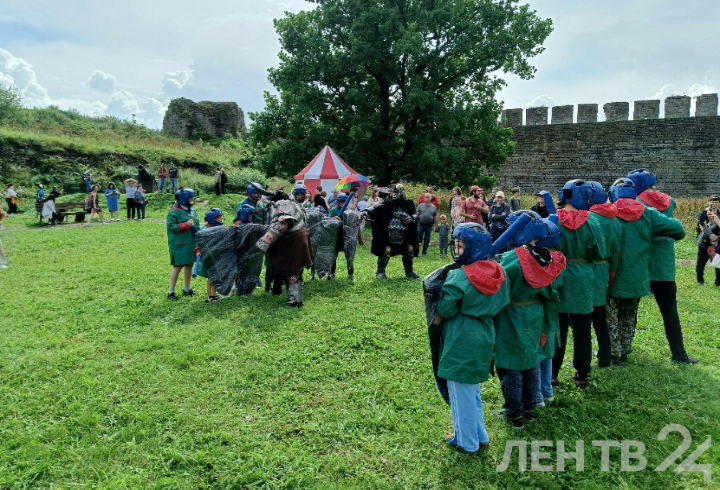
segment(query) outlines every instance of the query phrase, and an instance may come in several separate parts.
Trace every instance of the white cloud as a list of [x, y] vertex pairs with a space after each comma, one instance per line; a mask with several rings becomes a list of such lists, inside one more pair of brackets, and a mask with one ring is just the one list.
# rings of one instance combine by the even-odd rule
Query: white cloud
[[102, 93], [113, 94], [117, 87], [117, 80], [115, 76], [104, 72], [100, 70], [95, 70], [87, 81], [86, 84], [90, 89]]
[[83, 114], [91, 116], [99, 116], [104, 115], [108, 106], [100, 101], [90, 101], [75, 99], [60, 98], [62, 99], [56, 99], [51, 102], [63, 110], [69, 110], [73, 109]]
[[46, 89], [37, 82], [36, 74], [31, 64], [20, 58], [14, 56], [9, 52], [0, 48], [0, 81], [4, 84], [11, 82], [15, 86], [27, 105], [44, 107], [50, 104], [50, 100]]
[[552, 97], [547, 94], [544, 94], [537, 97], [530, 102], [526, 104], [525, 108], [538, 107], [555, 107], [555, 101]]
[[151, 128], [158, 128], [162, 127], [163, 118], [167, 108], [162, 102], [154, 98], [147, 98], [140, 104], [140, 111], [138, 115], [138, 120], [142, 123]]
[[667, 97], [676, 95], [680, 95], [680, 91], [677, 88], [675, 84], [671, 83], [665, 85], [658, 91], [653, 95], [649, 97], [646, 97], [646, 100], [659, 100], [663, 101]]
[[14, 81], [13, 77], [8, 74], [4, 74], [0, 72], [0, 85], [3, 85], [7, 87], [11, 87], [14, 86]]
[[132, 94], [126, 90], [122, 89], [114, 92], [108, 105], [106, 114], [117, 117], [121, 119], [130, 119], [133, 115], [137, 115], [140, 111], [139, 105]]
[[192, 71], [186, 70], [180, 70], [175, 72], [169, 72], [164, 75], [161, 81], [161, 88], [162, 92], [161, 97], [165, 99], [169, 99], [180, 96], [182, 90], [188, 83], [192, 77]]

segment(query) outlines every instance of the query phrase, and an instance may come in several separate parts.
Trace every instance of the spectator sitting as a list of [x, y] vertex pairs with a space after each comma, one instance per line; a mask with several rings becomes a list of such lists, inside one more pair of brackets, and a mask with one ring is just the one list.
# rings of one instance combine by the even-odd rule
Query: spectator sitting
[[42, 217], [49, 220], [49, 225], [54, 226], [56, 223], [56, 221], [62, 221], [63, 218], [61, 213], [57, 212], [54, 200], [55, 200], [55, 196], [51, 194], [45, 202], [42, 209], [41, 214]]
[[53, 199], [57, 199], [57, 197], [59, 197], [64, 194], [64, 189], [60, 190], [58, 190], [57, 186], [53, 186], [53, 188], [49, 195], [53, 197]]
[[430, 198], [430, 203], [434, 205], [438, 210], [439, 208], [439, 201], [437, 197], [437, 196], [432, 193], [433, 189], [433, 187], [429, 186], [427, 187], [426, 188], [425, 193], [420, 196], [418, 200], [418, 204], [422, 204], [426, 200], [428, 193], [431, 197]]

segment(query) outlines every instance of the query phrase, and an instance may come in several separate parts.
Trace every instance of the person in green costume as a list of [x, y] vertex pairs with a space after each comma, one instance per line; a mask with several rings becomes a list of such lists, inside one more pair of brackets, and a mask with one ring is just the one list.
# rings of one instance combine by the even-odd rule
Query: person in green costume
[[[695, 364], [699, 360], [688, 355], [684, 346], [682, 329], [677, 306], [677, 288], [675, 280], [675, 239], [661, 236], [655, 236], [652, 241], [651, 255], [649, 269], [651, 290], [662, 315], [666, 337], [671, 351], [671, 359], [673, 363]], [[654, 188], [657, 178], [653, 172], [645, 168], [640, 168], [630, 172], [626, 177], [632, 180], [639, 199], [647, 207], [652, 207], [668, 218], [673, 218], [676, 205], [675, 201], [668, 195]]]
[[454, 231], [453, 257], [462, 267], [449, 272], [442, 288], [444, 295], [438, 303], [434, 323], [439, 324], [446, 321], [441, 335], [437, 376], [446, 380], [455, 435], [446, 442], [450, 445], [471, 453], [489, 445], [489, 438], [485, 427], [480, 384], [488, 379], [493, 353], [495, 334], [492, 320], [509, 302], [509, 283], [501, 266], [495, 262], [487, 260], [492, 248], [492, 238], [482, 225], [471, 223], [457, 226]]
[[[210, 281], [207, 273], [205, 269], [204, 263], [201, 259], [196, 269], [196, 275], [207, 279], [206, 292], [206, 297], [205, 301], [206, 303], [219, 301], [220, 299], [217, 295], [217, 291]], [[218, 208], [213, 208], [205, 212], [205, 217], [204, 217], [206, 224], [201, 229], [211, 228], [217, 226], [223, 226], [223, 216], [222, 211]], [[201, 255], [198, 247], [195, 251], [197, 256]]]
[[181, 189], [175, 194], [176, 200], [166, 218], [170, 261], [172, 266], [168, 299], [173, 300], [178, 299], [174, 290], [181, 270], [184, 269], [184, 279], [183, 296], [193, 296], [194, 293], [190, 286], [193, 265], [196, 257], [195, 251], [196, 245], [194, 235], [197, 231], [198, 215], [192, 207], [194, 201], [195, 193], [192, 189]]
[[571, 378], [579, 388], [588, 387], [592, 356], [591, 328], [593, 308], [593, 263], [606, 261], [607, 257], [602, 230], [597, 220], [588, 210], [592, 201], [592, 190], [590, 185], [583, 180], [577, 179], [567, 182], [558, 192], [560, 204], [565, 207], [557, 211], [562, 238], [557, 248], [566, 256], [568, 266], [563, 279], [563, 285], [560, 289], [560, 311], [559, 318], [561, 342], [556, 351], [553, 361], [553, 378], [556, 384], [564, 360], [567, 337], [570, 325], [573, 331], [574, 356], [573, 362], [576, 373]]
[[607, 308], [609, 329], [611, 338], [612, 362], [618, 364], [626, 361], [634, 337], [637, 321], [637, 310], [640, 298], [651, 294], [649, 265], [651, 258], [652, 240], [656, 237], [669, 237], [675, 239], [682, 239], [686, 235], [682, 224], [674, 218], [668, 218], [652, 207], [647, 207], [636, 199], [637, 195], [632, 180], [620, 177], [610, 188], [609, 194], [618, 211], [618, 218], [622, 228], [622, 238], [619, 265], [614, 279], [610, 287]]
[[617, 209], [614, 204], [607, 202], [607, 194], [599, 182], [589, 181], [593, 194], [593, 204], [590, 208], [591, 215], [595, 217], [599, 223], [602, 230], [606, 251], [607, 261], [593, 262], [592, 266], [594, 279], [593, 286], [593, 308], [592, 321], [598, 344], [598, 367], [608, 367], [611, 363], [611, 342], [607, 319], [606, 307], [608, 290], [611, 279], [615, 276], [619, 263], [622, 228], [617, 219]]
[[510, 283], [510, 302], [494, 320], [496, 332], [494, 358], [505, 402], [504, 409], [493, 413], [507, 421], [516, 429], [524, 428], [523, 419], [533, 422], [539, 383], [538, 372], [539, 362], [547, 357], [544, 349], [549, 342], [553, 346], [558, 335], [552, 332], [553, 322], [551, 318], [553, 311], [557, 314], [557, 305], [551, 305], [558, 300], [557, 283], [553, 284], [566, 267], [566, 260], [562, 252], [549, 250], [546, 246], [556, 246], [560, 239], [560, 232], [552, 220], [542, 218], [533, 211], [522, 211], [511, 214], [508, 220], [510, 227], [508, 233], [515, 229], [514, 224], [521, 214], [528, 214], [532, 221], [516, 232], [512, 242], [517, 248], [503, 254], [500, 262]]

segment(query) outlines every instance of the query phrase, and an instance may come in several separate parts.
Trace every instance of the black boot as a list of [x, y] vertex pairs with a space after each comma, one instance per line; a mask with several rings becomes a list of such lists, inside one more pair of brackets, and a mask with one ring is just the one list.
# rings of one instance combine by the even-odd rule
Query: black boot
[[385, 272], [390, 257], [386, 255], [378, 256], [376, 276], [377, 279], [387, 279]]
[[352, 267], [348, 267], [348, 278], [352, 281], [354, 281], [354, 268]]
[[420, 277], [417, 273], [413, 271], [413, 255], [403, 255], [402, 260], [405, 271], [406, 277], [416, 279]]

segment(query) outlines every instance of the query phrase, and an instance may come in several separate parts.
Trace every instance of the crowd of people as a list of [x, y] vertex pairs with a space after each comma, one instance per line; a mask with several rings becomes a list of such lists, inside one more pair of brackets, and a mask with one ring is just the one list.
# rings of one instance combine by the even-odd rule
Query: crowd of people
[[[451, 409], [455, 434], [448, 443], [471, 453], [488, 444], [479, 385], [489, 377], [492, 363], [500, 379], [505, 402], [497, 414], [518, 430], [534, 420], [534, 407], [553, 401], [571, 330], [573, 347], [574, 384], [583, 389], [589, 386], [592, 358], [592, 330], [598, 342], [597, 363], [600, 368], [625, 363], [633, 347], [640, 298], [653, 295], [660, 310], [673, 363], [697, 363], [685, 350], [676, 297], [674, 242], [686, 236], [682, 224], [674, 218], [675, 200], [654, 188], [657, 178], [648, 169], [638, 169], [614, 182], [607, 192], [600, 183], [574, 179], [559, 190], [557, 203], [544, 191], [537, 194], [538, 201], [533, 210], [519, 210], [519, 189], [514, 189], [510, 204], [498, 188], [487, 200], [482, 189], [474, 185], [466, 199], [457, 187], [453, 192], [452, 221], [437, 213], [438, 200], [429, 187], [416, 203], [407, 199], [403, 184], [374, 189], [371, 197], [365, 200], [353, 193], [335, 192], [329, 197], [317, 188], [314, 197], [300, 184], [289, 194], [250, 184], [246, 198], [238, 204], [232, 225], [256, 232], [254, 245], [243, 251], [249, 258], [259, 250], [266, 258], [266, 290], [279, 295], [283, 284], [287, 287], [289, 305], [302, 306], [303, 269], [313, 266], [312, 212], [323, 214], [322, 220], [342, 220], [347, 231], [347, 215], [372, 223], [372, 253], [377, 256], [376, 279], [386, 279], [386, 267], [391, 257], [401, 255], [407, 278], [419, 278], [413, 269], [413, 257], [427, 253], [428, 234], [433, 228], [439, 233], [441, 256], [450, 248], [455, 261], [427, 277], [444, 277], [431, 320], [441, 333], [431, 340], [437, 384]], [[195, 295], [190, 286], [191, 268], [196, 261], [202, 264], [203, 246], [212, 256], [222, 245], [205, 238], [195, 247], [199, 220], [193, 208], [193, 191], [183, 190], [168, 217], [168, 236], [172, 269], [169, 299], [178, 299], [174, 289], [181, 270], [185, 268], [183, 295]], [[718, 196], [711, 196], [710, 206], [700, 214], [703, 222], [698, 241], [711, 259], [720, 252]], [[214, 207], [205, 214], [206, 228], [223, 228], [222, 211]], [[206, 302], [220, 299], [209, 278]], [[260, 284], [260, 261], [257, 266], [249, 284]], [[345, 248], [349, 277], [354, 272]]]

